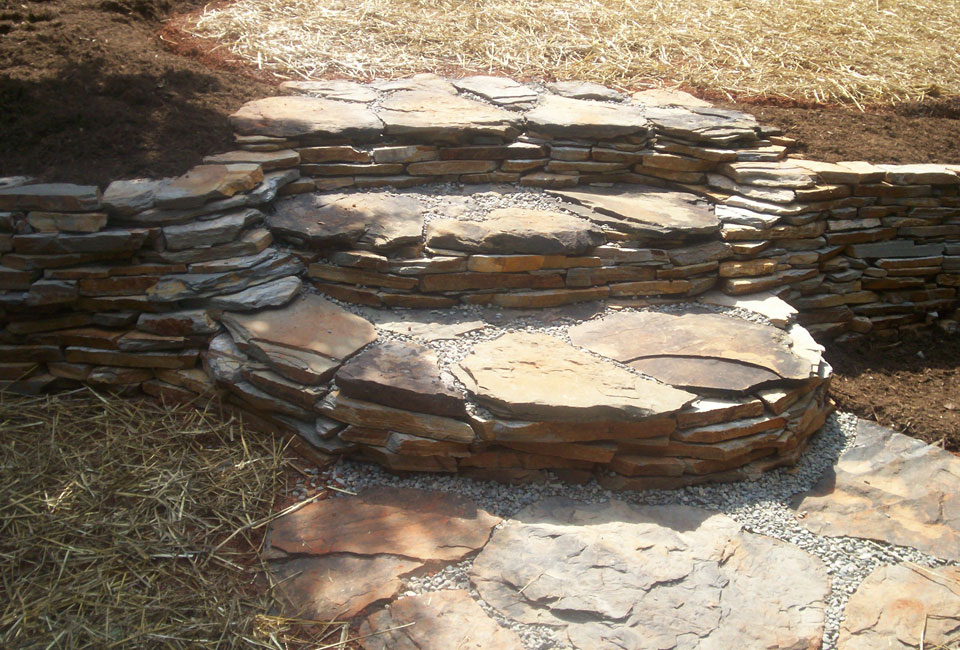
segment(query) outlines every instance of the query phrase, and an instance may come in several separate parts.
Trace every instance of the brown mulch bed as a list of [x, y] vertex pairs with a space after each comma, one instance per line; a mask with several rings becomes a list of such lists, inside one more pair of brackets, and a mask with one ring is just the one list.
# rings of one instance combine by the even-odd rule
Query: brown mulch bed
[[[29, 174], [51, 181], [105, 184], [116, 178], [177, 175], [200, 161], [203, 155], [232, 149], [232, 134], [225, 117], [246, 101], [275, 93], [277, 88], [254, 70], [249, 70], [168, 31], [165, 40], [159, 36], [167, 16], [200, 8], [199, 0], [0, 0], [0, 176]], [[933, 442], [943, 439], [948, 448], [960, 449], [960, 343], [948, 340], [911, 342], [894, 348], [834, 349], [829, 356], [837, 370], [835, 395], [841, 407]], [[804, 105], [785, 106], [744, 99], [741, 104], [721, 103], [753, 113], [764, 123], [776, 125], [801, 142], [797, 152], [812, 159], [887, 162], [960, 162], [960, 102], [939, 100], [860, 113], [857, 109]]]
[[826, 355], [836, 372], [831, 393], [841, 409], [953, 451], [960, 452], [960, 340], [955, 336], [936, 335], [902, 342], [894, 345], [873, 343], [829, 347]]

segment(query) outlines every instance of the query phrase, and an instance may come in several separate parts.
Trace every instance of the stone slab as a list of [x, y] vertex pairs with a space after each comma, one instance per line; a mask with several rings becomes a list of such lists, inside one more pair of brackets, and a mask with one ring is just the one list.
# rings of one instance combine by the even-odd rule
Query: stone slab
[[519, 116], [503, 109], [453, 94], [426, 90], [402, 90], [394, 93], [383, 101], [378, 109], [378, 114], [385, 126], [385, 134], [393, 136], [415, 138], [419, 143], [430, 142], [460, 142], [480, 136], [490, 136], [506, 139], [516, 134], [520, 123]]
[[520, 208], [502, 208], [492, 211], [484, 221], [462, 221], [454, 219], [433, 220], [427, 225], [426, 240], [430, 248], [470, 252], [502, 254], [579, 255], [604, 242], [603, 237], [598, 227], [585, 220], [564, 213]]
[[841, 456], [835, 468], [829, 471], [812, 491], [798, 498], [795, 504], [798, 511], [806, 513], [800, 523], [817, 534], [832, 536], [849, 536], [880, 540], [887, 543], [914, 547], [926, 553], [956, 562], [960, 560], [960, 459], [946, 451], [861, 419], [857, 425], [856, 443]]
[[675, 356], [652, 356], [632, 361], [626, 364], [646, 375], [673, 386], [698, 392], [705, 391], [719, 391], [740, 394], [746, 393], [763, 384], [780, 380], [780, 376], [771, 370], [724, 359], [710, 358], [695, 358]]
[[[587, 190], [551, 190], [547, 192], [586, 207], [601, 215], [614, 217], [613, 227], [619, 230], [618, 226], [626, 227], [628, 232], [638, 229], [664, 235], [704, 235], [717, 232], [720, 227], [720, 222], [706, 203], [689, 194], [645, 187], [637, 188], [616, 187]], [[606, 219], [585, 215], [593, 220], [609, 223]]]
[[875, 650], [881, 648], [904, 650], [923, 647], [945, 648], [957, 640], [957, 633], [960, 628], [960, 567], [950, 566], [932, 569], [913, 564], [879, 566], [863, 581], [847, 602], [838, 640], [838, 650]]
[[224, 313], [221, 320], [236, 340], [240, 348], [252, 353], [258, 350], [269, 359], [265, 344], [318, 355], [338, 364], [376, 338], [376, 332], [369, 322], [316, 295], [307, 295], [283, 309], [274, 309], [248, 314]]
[[375, 613], [368, 617], [360, 627], [360, 642], [365, 650], [523, 650], [525, 646], [515, 632], [501, 626], [487, 615], [465, 590], [445, 590], [400, 599], [391, 604], [383, 611]]
[[333, 141], [370, 140], [379, 136], [383, 129], [383, 124], [371, 109], [353, 102], [345, 102], [312, 97], [296, 96], [279, 96], [255, 100], [243, 105], [238, 111], [230, 116], [230, 121], [237, 133], [289, 138], [309, 136]]
[[695, 399], [695, 395], [647, 380], [578, 349], [559, 339], [542, 334], [512, 333], [475, 346], [469, 355], [454, 368], [454, 373], [483, 405], [495, 413], [516, 419], [552, 421], [617, 421], [643, 419], [677, 411]]
[[347, 553], [366, 556], [386, 554], [424, 561], [456, 562], [483, 546], [500, 520], [481, 509], [467, 499], [451, 493], [428, 492], [409, 488], [382, 487], [365, 489], [358, 496], [341, 497], [314, 502], [276, 520], [270, 532], [269, 541], [271, 548], [292, 554], [326, 555], [332, 553]]
[[275, 592], [283, 605], [282, 614], [291, 618], [321, 621], [332, 621], [353, 618], [374, 602], [395, 597], [402, 584], [401, 577], [411, 573], [423, 565], [421, 561], [390, 555], [359, 556], [343, 553], [332, 553], [318, 557], [308, 556], [271, 564], [271, 576], [277, 585]]
[[666, 355], [721, 359], [765, 368], [787, 379], [809, 379], [819, 366], [810, 359], [798, 356], [799, 349], [793, 340], [780, 329], [718, 314], [688, 314], [680, 316], [655, 312], [622, 312], [572, 327], [569, 331], [572, 343], [625, 363], [644, 358]]
[[824, 623], [825, 599], [829, 591], [827, 573], [821, 561], [792, 545], [745, 531], [728, 516], [686, 506], [635, 506], [617, 501], [589, 506], [564, 499], [550, 498], [528, 507], [498, 530], [474, 562], [469, 578], [483, 599], [506, 617], [527, 624], [549, 625], [576, 650], [611, 648], [815, 648], [820, 646]]
[[385, 341], [370, 347], [344, 364], [336, 373], [336, 382], [344, 395], [397, 408], [444, 416], [456, 417], [465, 416], [464, 396], [454, 384], [452, 377], [441, 372], [436, 352], [426, 346], [411, 342]]
[[638, 134], [647, 134], [647, 121], [642, 110], [635, 106], [599, 102], [581, 99], [576, 99], [554, 95], [545, 95], [538, 106], [525, 114], [528, 129], [537, 133], [558, 138], [598, 140], [610, 139]]
[[421, 241], [423, 225], [423, 211], [419, 201], [414, 197], [400, 196], [385, 192], [364, 193], [304, 194], [278, 200], [274, 212], [267, 219], [267, 225], [273, 233], [295, 244], [317, 247], [341, 247], [348, 246], [377, 251], [389, 251], [405, 245], [415, 244]]

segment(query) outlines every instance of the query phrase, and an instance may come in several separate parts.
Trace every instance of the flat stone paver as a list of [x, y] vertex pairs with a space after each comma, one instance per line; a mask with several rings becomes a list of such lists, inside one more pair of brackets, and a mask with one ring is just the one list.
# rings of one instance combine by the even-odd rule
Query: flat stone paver
[[454, 385], [453, 377], [442, 373], [439, 367], [437, 354], [430, 347], [407, 341], [385, 341], [370, 347], [347, 362], [336, 374], [336, 381], [342, 392], [348, 396], [397, 408], [450, 417], [461, 417], [465, 415], [465, 403], [463, 393]]
[[557, 138], [590, 139], [609, 139], [637, 134], [644, 135], [647, 131], [647, 121], [641, 108], [625, 104], [616, 104], [577, 99], [555, 95], [544, 95], [538, 106], [525, 114], [529, 131]]
[[531, 108], [536, 102], [539, 96], [534, 90], [509, 78], [479, 75], [456, 80], [452, 82], [458, 89], [478, 95], [491, 102], [498, 105], [519, 108]]
[[604, 239], [599, 227], [586, 220], [565, 213], [519, 208], [501, 208], [490, 212], [488, 218], [482, 221], [464, 221], [453, 219], [434, 220], [428, 224], [426, 235], [427, 245], [433, 248], [480, 253], [502, 254], [577, 255], [603, 243]]
[[794, 342], [783, 331], [773, 327], [718, 314], [688, 314], [681, 316], [655, 312], [624, 312], [584, 323], [569, 329], [572, 343], [625, 363], [649, 357], [682, 356], [697, 358], [715, 358], [765, 368], [786, 379], [807, 379], [814, 375], [819, 365], [794, 353]]
[[427, 141], [460, 142], [478, 136], [492, 136], [506, 138], [517, 133], [520, 123], [519, 115], [503, 109], [453, 94], [428, 90], [402, 90], [394, 93], [382, 102], [377, 113], [385, 125], [385, 133], [389, 135], [414, 137]]
[[278, 237], [313, 248], [352, 246], [362, 250], [389, 251], [402, 246], [421, 243], [424, 219], [422, 206], [415, 197], [393, 195], [387, 192], [360, 193], [304, 194], [276, 201], [274, 213], [267, 218], [267, 225]]
[[689, 649], [759, 648], [819, 648], [829, 579], [821, 561], [792, 545], [745, 531], [727, 516], [688, 506], [635, 506], [617, 501], [590, 506], [559, 498], [549, 498], [520, 511], [499, 530], [475, 560], [470, 579], [483, 599], [506, 616], [522, 623], [554, 626], [576, 650], [627, 648]]
[[524, 646], [516, 633], [501, 627], [485, 613], [465, 590], [445, 590], [397, 600], [382, 611], [373, 614], [365, 620], [360, 629], [360, 643], [367, 650], [523, 650]]
[[475, 346], [469, 355], [454, 368], [455, 374], [480, 403], [495, 413], [516, 419], [553, 421], [564, 420], [576, 422], [613, 420], [617, 421], [641, 419], [676, 411], [696, 399], [695, 395], [639, 377], [609, 362], [576, 348], [557, 338], [543, 334], [511, 333]]
[[598, 215], [589, 218], [628, 232], [647, 232], [658, 235], [705, 235], [719, 231], [720, 221], [706, 202], [699, 200], [692, 194], [645, 187], [616, 187], [612, 188], [594, 188], [587, 190], [552, 190], [547, 192], [591, 209]]
[[838, 641], [838, 650], [907, 650], [921, 647], [940, 648], [957, 641], [960, 630], [960, 567], [950, 566], [933, 569], [912, 565], [879, 566], [863, 581], [847, 603]]
[[459, 561], [486, 543], [493, 528], [500, 520], [479, 508], [467, 499], [451, 493], [429, 492], [407, 488], [367, 488], [356, 497], [341, 497], [315, 502], [277, 520], [273, 526], [270, 538], [270, 547], [291, 554], [305, 554], [321, 556], [333, 553], [349, 553], [357, 555], [394, 555], [425, 561]]
[[694, 142], [703, 142], [715, 144], [727, 144], [738, 141], [758, 140], [757, 131], [759, 125], [754, 117], [742, 112], [710, 107], [690, 106], [658, 107], [648, 106], [645, 110], [646, 117], [657, 130], [667, 135]]
[[960, 561], [960, 458], [941, 449], [861, 419], [857, 426], [857, 442], [841, 456], [835, 468], [829, 471], [813, 490], [800, 498], [796, 504], [797, 510], [804, 514], [800, 522], [814, 533], [823, 535], [860, 537], [916, 548], [926, 553], [952, 561]]
[[376, 333], [371, 323], [346, 311], [330, 301], [315, 295], [306, 295], [283, 308], [251, 313], [225, 313], [221, 319], [241, 349], [248, 354], [268, 364], [279, 373], [290, 379], [313, 385], [320, 383], [329, 378], [345, 359], [376, 338]]
[[355, 616], [374, 602], [395, 597], [401, 585], [401, 578], [431, 562], [455, 562], [482, 546], [499, 520], [458, 495], [401, 488], [380, 488], [367, 488], [358, 495], [315, 502], [276, 520], [269, 533], [267, 558], [271, 560], [270, 569], [287, 616], [331, 621]]
[[305, 96], [276, 96], [248, 102], [229, 118], [235, 130], [243, 135], [260, 135], [283, 138], [310, 136], [322, 139], [367, 141], [376, 138], [383, 130], [383, 123], [370, 109], [355, 102], [341, 101]]

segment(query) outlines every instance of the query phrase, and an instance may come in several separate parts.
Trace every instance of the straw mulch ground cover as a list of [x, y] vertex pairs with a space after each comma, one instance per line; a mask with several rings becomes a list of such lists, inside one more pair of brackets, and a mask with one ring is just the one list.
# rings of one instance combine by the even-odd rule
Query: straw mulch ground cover
[[0, 648], [289, 648], [312, 636], [315, 647], [347, 648], [339, 642], [346, 630], [343, 625], [297, 627], [294, 621], [268, 615], [275, 602], [262, 579], [262, 566], [257, 556], [267, 523], [280, 511], [275, 507], [291, 464], [280, 440], [252, 432], [216, 411], [163, 408], [146, 401], [105, 397], [86, 390], [70, 395], [31, 398], [0, 396]]
[[738, 96], [772, 96], [821, 102], [886, 103], [960, 92], [960, 61], [955, 48], [960, 39], [960, 0], [755, 0], [585, 0], [573, 3], [566, 0], [235, 0], [206, 9], [183, 28], [197, 35], [213, 39], [239, 58], [284, 77], [398, 77], [421, 71], [478, 70], [520, 78], [592, 80], [630, 89], [643, 84], [671, 83]]

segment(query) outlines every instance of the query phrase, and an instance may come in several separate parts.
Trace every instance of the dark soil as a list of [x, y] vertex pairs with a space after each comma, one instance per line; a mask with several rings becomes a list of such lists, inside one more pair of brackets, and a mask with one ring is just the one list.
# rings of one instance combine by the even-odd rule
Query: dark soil
[[178, 175], [201, 160], [202, 156], [231, 148], [232, 133], [225, 117], [246, 101], [274, 93], [273, 87], [237, 72], [213, 70], [195, 60], [168, 52], [158, 36], [166, 11], [193, 9], [193, 1], [145, 0], [0, 0], [0, 176], [27, 174], [53, 181], [105, 184], [117, 178]]
[[960, 340], [954, 335], [924, 337], [894, 345], [865, 344], [853, 346], [832, 346], [825, 355], [836, 371], [831, 393], [841, 410], [853, 412], [860, 416], [931, 443], [939, 444], [954, 452], [960, 452]]
[[[167, 17], [197, 9], [203, 0], [0, 0], [0, 176], [26, 174], [53, 181], [105, 184], [117, 178], [178, 175], [199, 162], [203, 155], [232, 149], [232, 135], [226, 117], [246, 101], [276, 93], [276, 87], [248, 69], [221, 59], [168, 27], [161, 39]], [[840, 407], [932, 442], [943, 440], [948, 449], [960, 450], [960, 342], [955, 339], [912, 342], [889, 348], [832, 349], [829, 357], [837, 372], [834, 393]], [[960, 100], [940, 100], [863, 112], [853, 109], [746, 100], [738, 104], [721, 104], [745, 110], [799, 140], [798, 154], [825, 161], [848, 160], [960, 163]]]

